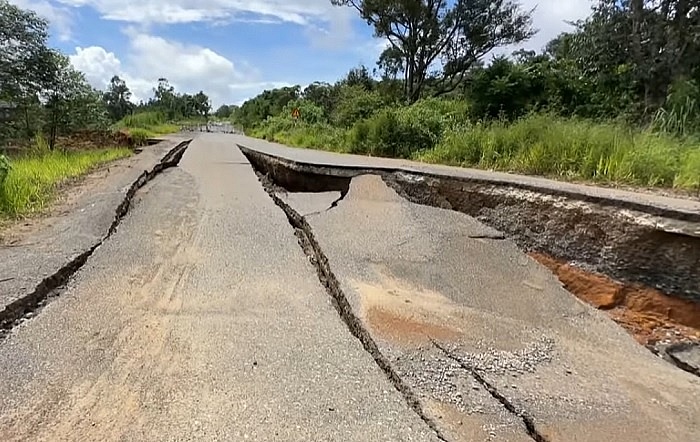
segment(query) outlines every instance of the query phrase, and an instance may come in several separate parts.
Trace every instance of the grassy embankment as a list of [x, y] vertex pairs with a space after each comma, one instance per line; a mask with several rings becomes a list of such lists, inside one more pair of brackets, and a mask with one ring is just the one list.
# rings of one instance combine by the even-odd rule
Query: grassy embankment
[[26, 156], [13, 158], [7, 176], [0, 183], [0, 218], [9, 218], [23, 216], [42, 211], [54, 198], [61, 185], [72, 179], [85, 174], [106, 163], [131, 155], [132, 151], [127, 148], [111, 148], [82, 151], [48, 151], [34, 152]]
[[427, 162], [545, 176], [557, 179], [631, 185], [647, 187], [666, 187], [700, 192], [700, 140], [696, 137], [676, 137], [651, 128], [643, 130], [611, 122], [605, 123], [566, 118], [545, 114], [533, 114], [512, 122], [495, 121], [484, 123], [472, 123], [465, 117], [464, 106], [458, 103], [420, 102], [411, 107], [382, 110], [369, 119], [355, 123], [352, 127], [340, 128], [329, 125], [299, 123], [295, 125], [283, 117], [271, 118], [249, 133], [254, 136], [295, 146], [378, 156], [405, 158]]
[[179, 131], [178, 125], [168, 123], [165, 116], [161, 113], [157, 112], [144, 112], [131, 115], [125, 117], [114, 125], [115, 130], [124, 130], [128, 132], [137, 144], [141, 144], [150, 138], [154, 138], [160, 135], [175, 133]]

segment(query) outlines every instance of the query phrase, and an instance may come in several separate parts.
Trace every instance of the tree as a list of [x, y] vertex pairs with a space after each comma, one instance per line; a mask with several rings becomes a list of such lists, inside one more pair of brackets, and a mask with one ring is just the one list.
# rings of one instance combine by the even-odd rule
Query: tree
[[13, 117], [8, 121], [3, 121], [1, 134], [2, 138], [18, 136], [22, 131], [27, 138], [33, 136], [36, 129], [35, 118], [41, 107], [36, 96], [54, 74], [53, 53], [46, 45], [48, 23], [31, 11], [25, 11], [9, 3], [5, 0], [0, 0], [0, 100], [7, 103], [14, 108]]
[[67, 57], [54, 52], [53, 61], [56, 70], [52, 80], [42, 92], [45, 101], [48, 116], [46, 125], [49, 135], [49, 147], [54, 150], [57, 134], [85, 128], [106, 128], [107, 112], [100, 94], [87, 84], [84, 74], [74, 69]]
[[193, 109], [195, 115], [201, 116], [208, 120], [211, 109], [211, 105], [208, 97], [203, 91], [199, 91], [197, 94], [192, 97]]
[[115, 75], [110, 81], [108, 88], [103, 97], [109, 114], [113, 121], [118, 121], [131, 112], [134, 106], [130, 101], [131, 97], [131, 93], [124, 80]]
[[677, 81], [698, 76], [700, 63], [700, 8], [692, 0], [599, 0], [593, 9], [592, 15], [585, 20], [577, 23], [577, 29], [563, 40], [553, 44], [558, 57], [566, 57], [575, 62], [583, 75], [591, 79], [594, 84], [595, 94], [594, 98], [605, 114], [621, 109], [626, 110], [637, 117], [641, 115], [651, 116], [665, 102], [672, 84]]
[[154, 105], [166, 112], [167, 118], [171, 120], [175, 118], [177, 112], [176, 109], [177, 102], [175, 91], [166, 78], [158, 78], [158, 85], [153, 89], [154, 93]]
[[384, 101], [377, 91], [370, 91], [359, 85], [350, 86], [344, 85], [340, 87], [338, 99], [331, 116], [331, 120], [335, 125], [343, 127], [350, 127], [357, 121], [370, 117], [384, 106]]
[[330, 0], [335, 5], [353, 7], [368, 24], [374, 27], [375, 36], [387, 39], [390, 45], [380, 58], [380, 64], [388, 74], [404, 72], [404, 94], [407, 102], [412, 103], [420, 98], [423, 87], [431, 69], [437, 68], [436, 76], [441, 78], [438, 90], [440, 94], [456, 89], [462, 82], [466, 73], [473, 64], [494, 48], [522, 41], [532, 36], [534, 32], [531, 28], [531, 11], [523, 12], [514, 0]]
[[223, 104], [215, 111], [214, 115], [218, 118], [224, 119], [230, 117], [232, 113], [232, 111], [231, 107], [225, 104]]
[[310, 102], [323, 109], [324, 113], [326, 116], [330, 115], [336, 103], [338, 95], [338, 88], [327, 83], [319, 82], [314, 82], [306, 87], [301, 94], [304, 100], [310, 101]]
[[343, 80], [341, 80], [339, 85], [351, 86], [359, 86], [363, 88], [368, 91], [374, 90], [375, 82], [372, 78], [368, 70], [365, 66], [359, 66], [359, 67], [351, 69]]
[[39, 90], [52, 73], [51, 58], [51, 51], [46, 47], [47, 34], [47, 22], [39, 17], [32, 11], [25, 11], [9, 3], [5, 0], [0, 0], [0, 96], [9, 97], [25, 96]]
[[276, 116], [280, 114], [285, 106], [291, 101], [298, 99], [301, 95], [300, 86], [294, 86], [262, 91], [262, 93], [252, 99], [246, 101], [238, 110], [234, 115], [235, 122], [245, 128], [251, 128], [262, 122], [267, 118], [271, 116]]

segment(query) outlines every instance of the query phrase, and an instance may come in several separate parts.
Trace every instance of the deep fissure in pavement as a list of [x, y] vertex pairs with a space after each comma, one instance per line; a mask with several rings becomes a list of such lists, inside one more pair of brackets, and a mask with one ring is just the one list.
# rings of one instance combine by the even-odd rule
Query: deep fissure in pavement
[[123, 219], [129, 211], [133, 199], [137, 191], [163, 171], [169, 168], [177, 166], [192, 140], [188, 140], [180, 143], [172, 149], [149, 171], [144, 171], [132, 184], [127, 191], [122, 201], [116, 209], [114, 219], [107, 233], [98, 242], [63, 266], [54, 273], [40, 282], [32, 292], [21, 297], [5, 307], [0, 313], [0, 338], [6, 334], [23, 321], [35, 316], [39, 311], [53, 299], [59, 296], [61, 291], [69, 281], [71, 277], [79, 271], [86, 263], [90, 257], [107, 239], [114, 234]]
[[[418, 399], [410, 388], [399, 375], [388, 360], [381, 352], [378, 346], [368, 331], [364, 327], [354, 312], [336, 277], [332, 271], [328, 260], [314, 236], [312, 229], [304, 217], [297, 212], [276, 195], [277, 183], [251, 163], [259, 179], [265, 190], [277, 206], [281, 208], [294, 230], [300, 246], [316, 269], [319, 280], [329, 295], [333, 305], [353, 336], [357, 338], [379, 367], [385, 374], [392, 384], [418, 416], [436, 435], [442, 441], [447, 441], [435, 422], [424, 412]], [[333, 190], [341, 190], [341, 200], [347, 193], [348, 186], [344, 192], [340, 189]]]
[[495, 399], [509, 412], [520, 419], [525, 427], [529, 436], [537, 442], [549, 442], [536, 428], [533, 418], [527, 414], [524, 410], [520, 410], [502, 394], [498, 390], [498, 389], [485, 379], [475, 368], [468, 365], [457, 356], [454, 355], [431, 338], [432, 345], [439, 350], [449, 358], [457, 363], [466, 371]]
[[647, 285], [674, 296], [700, 303], [700, 278], [695, 277], [700, 265], [700, 214], [681, 212], [630, 202], [575, 194], [549, 189], [537, 189], [520, 184], [432, 175], [428, 173], [409, 173], [402, 170], [320, 165], [301, 163], [261, 153], [238, 145], [255, 168], [274, 178], [275, 184], [290, 192], [308, 192], [347, 191], [351, 178], [366, 174], [378, 175], [401, 196], [413, 203], [457, 211], [468, 215], [502, 232], [525, 252], [539, 252], [567, 262], [574, 262], [586, 268], [622, 281]]
[[[311, 164], [298, 162], [262, 153], [238, 145], [255, 169], [272, 178], [272, 183], [279, 192], [316, 192], [341, 191], [341, 200], [348, 191], [352, 177], [369, 174], [381, 176], [385, 183], [410, 202], [464, 213], [504, 234], [482, 239], [493, 240], [511, 239], [522, 250], [532, 256], [543, 255], [565, 263], [570, 263], [593, 276], [601, 274], [626, 284], [639, 285], [641, 289], [653, 288], [659, 291], [654, 298], [641, 304], [652, 313], [675, 324], [677, 319], [663, 317], [676, 308], [674, 301], [679, 300], [700, 305], [700, 279], [696, 276], [700, 265], [700, 214], [674, 211], [627, 201], [613, 200], [551, 189], [540, 189], [522, 184], [442, 176], [426, 173], [409, 173], [403, 170]], [[645, 344], [649, 349], [680, 368], [696, 375], [697, 369], [687, 366], [668, 354], [663, 340]], [[568, 287], [574, 294], [587, 300], [587, 293], [578, 293], [575, 287]], [[682, 334], [673, 338], [684, 342], [687, 338]]]

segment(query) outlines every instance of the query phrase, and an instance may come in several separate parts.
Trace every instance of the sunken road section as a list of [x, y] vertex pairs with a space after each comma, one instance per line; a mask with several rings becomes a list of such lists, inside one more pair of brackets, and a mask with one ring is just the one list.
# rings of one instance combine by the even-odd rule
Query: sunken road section
[[296, 162], [263, 153], [238, 145], [255, 169], [271, 177], [275, 184], [290, 192], [310, 192], [341, 191], [341, 198], [347, 193], [352, 177], [367, 174], [378, 175], [400, 195], [412, 202], [462, 212], [500, 231], [527, 253], [543, 253], [556, 259], [572, 263], [586, 270], [605, 274], [616, 280], [647, 285], [670, 295], [700, 303], [700, 213], [679, 212], [630, 202], [530, 187], [519, 184], [506, 185], [482, 180], [457, 178], [387, 169], [374, 169], [340, 166], [325, 166]]

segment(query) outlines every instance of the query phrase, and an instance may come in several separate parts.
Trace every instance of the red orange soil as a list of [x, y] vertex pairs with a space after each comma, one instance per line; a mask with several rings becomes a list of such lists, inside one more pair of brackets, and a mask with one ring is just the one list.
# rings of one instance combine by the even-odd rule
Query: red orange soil
[[367, 319], [372, 329], [385, 339], [395, 342], [407, 344], [415, 344], [428, 343], [430, 338], [445, 341], [450, 341], [455, 339], [460, 336], [460, 331], [447, 327], [422, 321], [418, 318], [413, 318], [402, 315], [397, 312], [389, 311], [376, 308], [371, 308], [367, 315]]
[[657, 290], [642, 285], [621, 283], [603, 275], [592, 273], [542, 254], [532, 253], [531, 257], [552, 271], [564, 285], [565, 288], [579, 298], [601, 310], [608, 312], [611, 318], [626, 329], [643, 345], [652, 345], [662, 341], [670, 343], [685, 341], [700, 341], [700, 305], [690, 301], [672, 297]]

